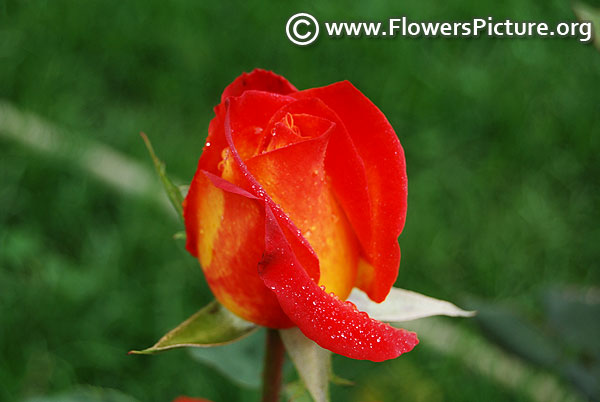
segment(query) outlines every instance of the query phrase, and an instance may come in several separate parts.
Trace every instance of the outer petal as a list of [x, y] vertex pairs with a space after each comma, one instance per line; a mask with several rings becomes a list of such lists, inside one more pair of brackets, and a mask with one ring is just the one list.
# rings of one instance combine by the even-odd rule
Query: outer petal
[[[293, 99], [272, 94], [250, 90], [245, 92], [241, 97], [228, 99], [223, 108], [227, 112], [222, 116], [218, 115], [211, 123], [213, 137], [223, 136], [224, 144], [211, 144], [210, 149], [205, 146], [205, 151], [200, 159], [196, 178], [204, 170], [219, 175], [233, 184], [272, 204], [280, 212], [280, 217], [284, 222], [284, 229], [289, 238], [293, 248], [312, 278], [318, 282], [319, 276], [319, 262], [317, 256], [294, 223], [286, 216], [265, 191], [248, 170], [237, 148], [239, 137], [234, 138], [236, 134], [249, 127], [266, 127], [274, 109], [292, 101]], [[188, 224], [186, 215], [186, 229], [188, 234], [187, 249], [192, 255], [197, 256], [196, 243], [197, 232], [203, 228], [192, 223]], [[218, 167], [223, 156], [223, 149], [227, 154], [227, 159], [221, 165], [225, 170], [221, 173]], [[223, 119], [223, 126], [216, 126], [218, 119]], [[192, 182], [189, 195], [193, 194], [194, 182]]]
[[[330, 122], [325, 133], [316, 138], [308, 139], [256, 156], [246, 161], [247, 168], [261, 184], [269, 195], [283, 210], [301, 231], [319, 257], [320, 277], [319, 283], [345, 300], [355, 284], [358, 259], [358, 245], [351, 227], [331, 192], [325, 176], [324, 161], [330, 134], [335, 125]], [[315, 134], [313, 128], [318, 127], [325, 128], [320, 118], [304, 116], [309, 121], [299, 122], [302, 126], [297, 131]]]
[[[397, 276], [400, 257], [400, 251], [397, 239], [404, 225], [406, 212], [407, 183], [404, 153], [399, 141], [393, 129], [381, 111], [367, 98], [351, 84], [346, 81], [319, 88], [311, 89], [292, 94], [296, 99], [319, 98], [338, 115], [342, 121], [366, 167], [366, 174], [371, 208], [368, 220], [372, 223], [369, 235], [357, 233], [368, 259], [361, 266], [357, 285], [368, 293], [373, 300], [379, 302], [384, 300]], [[346, 210], [353, 225], [362, 218], [353, 215], [357, 212]], [[357, 232], [363, 231], [364, 227], [354, 227]], [[371, 238], [367, 244], [362, 241], [366, 238]]]
[[284, 95], [298, 91], [288, 80], [283, 77], [272, 72], [261, 69], [255, 69], [250, 73], [244, 73], [235, 79], [224, 91], [221, 97], [222, 102], [229, 97], [234, 96], [240, 96], [244, 92], [248, 90], [255, 90]]
[[305, 335], [321, 346], [334, 352], [351, 358], [376, 361], [381, 361], [394, 358], [413, 349], [418, 342], [416, 334], [402, 329], [397, 329], [368, 317], [366, 313], [359, 312], [354, 305], [341, 301], [336, 297], [328, 294], [314, 283], [308, 276], [294, 255], [270, 207], [265, 205], [265, 253], [259, 268], [259, 272], [266, 285], [275, 293], [284, 311]]
[[197, 171], [184, 204], [184, 213], [187, 235], [187, 248], [193, 255], [198, 256], [208, 284], [217, 299], [230, 310], [245, 319], [266, 326], [279, 328], [291, 326], [291, 323], [281, 309], [274, 295], [266, 288], [256, 272], [258, 262], [261, 260], [264, 249], [264, 209], [254, 196], [209, 173]]

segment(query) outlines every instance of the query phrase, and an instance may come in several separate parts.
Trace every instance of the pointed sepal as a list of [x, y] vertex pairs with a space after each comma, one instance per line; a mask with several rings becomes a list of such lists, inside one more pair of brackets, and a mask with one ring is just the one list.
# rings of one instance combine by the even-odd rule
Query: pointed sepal
[[415, 292], [398, 288], [392, 288], [384, 302], [380, 303], [376, 303], [370, 300], [366, 293], [358, 289], [354, 289], [348, 298], [348, 300], [356, 305], [358, 309], [365, 312], [374, 319], [386, 322], [403, 322], [432, 316], [441, 315], [456, 317], [472, 317], [477, 313], [473, 311], [466, 311], [449, 302], [437, 299]]
[[329, 402], [329, 391], [328, 391], [331, 369], [331, 352], [322, 348], [303, 334], [298, 328], [292, 328], [290, 329], [280, 330], [281, 337], [290, 358], [294, 364], [301, 379], [315, 402]]
[[135, 350], [128, 352], [131, 354], [152, 354], [166, 350], [184, 347], [209, 347], [223, 345], [236, 341], [246, 336], [257, 329], [256, 325], [246, 321], [234, 315], [216, 301], [214, 301], [193, 315], [181, 324], [166, 334], [154, 345], [146, 349], [137, 351]]
[[187, 189], [183, 189], [175, 185], [166, 173], [166, 169], [165, 165], [156, 155], [149, 139], [146, 134], [142, 132], [140, 134], [144, 142], [154, 164], [156, 171], [160, 178], [162, 184], [171, 203], [180, 217], [183, 218], [183, 210], [182, 203]]

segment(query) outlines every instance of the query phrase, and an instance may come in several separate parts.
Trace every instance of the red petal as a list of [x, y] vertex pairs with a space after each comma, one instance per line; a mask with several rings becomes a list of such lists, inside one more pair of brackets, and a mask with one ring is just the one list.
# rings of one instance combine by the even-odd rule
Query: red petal
[[[250, 91], [255, 93], [246, 97], [243, 106], [247, 112], [240, 115], [240, 123], [239, 128], [249, 130], [265, 127], [273, 113], [286, 103], [293, 100], [284, 96], [298, 90], [284, 78], [269, 71], [256, 69], [250, 73], [244, 73], [227, 86], [221, 97], [221, 104], [215, 107], [215, 116], [209, 124], [209, 134], [199, 162], [199, 168], [218, 174], [217, 166], [221, 159], [221, 151], [228, 146], [225, 138], [223, 125], [226, 111], [224, 102], [228, 97], [239, 96]], [[255, 144], [251, 140], [249, 144], [240, 143], [259, 136], [237, 136], [241, 138], [238, 151], [246, 157], [246, 153]]]
[[[253, 157], [246, 161], [248, 169], [264, 188], [269, 195], [303, 233], [303, 237], [308, 241], [319, 258], [320, 278], [319, 283], [325, 285], [328, 291], [333, 291], [342, 299], [346, 298], [354, 286], [358, 265], [358, 245], [353, 232], [343, 212], [331, 192], [324, 169], [324, 161], [328, 143], [334, 124], [323, 125], [320, 118], [309, 116], [302, 122], [298, 121], [308, 134], [309, 127], [312, 135], [319, 135], [311, 128], [319, 128], [325, 131], [315, 138], [305, 138], [299, 142]], [[305, 266], [310, 276], [314, 279], [314, 274]]]
[[280, 121], [269, 124], [265, 130], [265, 136], [257, 154], [274, 150], [315, 137], [321, 136], [323, 132], [335, 130], [335, 125], [332, 121], [319, 117], [307, 114], [296, 114], [286, 113], [284, 118]]
[[[296, 234], [289, 232], [289, 229], [284, 229], [286, 237], [290, 243], [294, 253], [306, 269], [310, 277], [316, 282], [318, 282], [320, 277], [319, 262], [311, 249], [307, 249], [302, 242], [298, 241]], [[228, 192], [246, 197], [246, 198], [258, 200], [258, 198], [245, 190], [219, 177], [208, 172], [204, 172], [205, 176], [212, 182], [214, 186]], [[261, 243], [262, 238], [256, 241], [257, 243]]]
[[282, 310], [272, 292], [267, 289], [257, 273], [257, 265], [261, 259], [264, 249], [264, 205], [252, 195], [226, 181], [207, 172], [199, 171], [195, 176], [184, 204], [184, 212], [187, 235], [187, 249], [199, 259], [208, 284], [216, 298], [231, 311], [245, 319], [261, 325], [277, 328], [288, 327], [293, 325]]
[[297, 91], [297, 89], [285, 78], [270, 71], [259, 69], [255, 69], [250, 73], [244, 73], [235, 79], [224, 91], [221, 97], [222, 102], [230, 96], [240, 96], [244, 92], [248, 90], [256, 90], [285, 95]]
[[[224, 104], [225, 99], [234, 96], [240, 96], [244, 93], [262, 91], [245, 97], [244, 107], [247, 112], [240, 115], [241, 119], [238, 128], [250, 130], [257, 128], [264, 128], [272, 114], [282, 106], [293, 100], [283, 95], [298, 91], [286, 79], [269, 71], [257, 69], [250, 73], [244, 73], [233, 81], [224, 91], [221, 97], [221, 103], [214, 108], [215, 114], [209, 125], [209, 134], [199, 162], [199, 168], [219, 175], [217, 166], [221, 159], [221, 151], [228, 146], [225, 138], [223, 125], [226, 111]], [[239, 144], [239, 150], [244, 156], [248, 149], [255, 145], [251, 142], [247, 144]], [[241, 142], [256, 137], [254, 136], [240, 136]]]
[[[272, 117], [265, 131], [270, 132], [275, 124], [289, 114], [302, 114], [320, 117], [335, 124], [330, 139], [325, 161], [325, 168], [337, 199], [341, 205], [363, 247], [370, 244], [372, 235], [371, 210], [365, 166], [356, 149], [343, 123], [334, 111], [330, 109], [327, 105], [317, 98], [308, 98], [289, 103], [280, 108]], [[293, 96], [304, 93], [300, 92]]]
[[290, 127], [281, 122], [276, 123], [274, 129], [266, 134], [264, 138], [264, 144], [261, 144], [260, 150], [259, 154], [271, 151], [302, 141], [303, 139], [293, 131]]
[[[232, 156], [235, 163], [235, 179], [234, 184], [243, 188], [264, 201], [268, 204], [277, 216], [284, 228], [286, 235], [294, 239], [290, 241], [294, 250], [306, 249], [298, 252], [297, 256], [303, 258], [302, 262], [310, 273], [318, 279], [319, 261], [316, 254], [297, 226], [292, 222], [279, 205], [277, 205], [249, 170], [239, 153], [235, 142], [233, 138], [233, 134], [236, 127], [243, 127], [243, 120], [248, 119], [248, 107], [255, 101], [254, 97], [267, 95], [276, 96], [271, 94], [267, 94], [263, 92], [247, 91], [242, 96], [235, 98], [230, 98], [225, 102], [226, 112], [224, 122], [224, 134]], [[268, 119], [274, 112], [273, 110], [268, 117], [261, 112], [257, 111], [257, 114], [264, 116], [253, 117], [253, 119]], [[252, 106], [260, 110], [260, 104]], [[289, 100], [290, 98], [279, 97]]]
[[[236, 143], [242, 151], [243, 159], [251, 156], [258, 145], [262, 136], [260, 132], [268, 123], [272, 115], [284, 105], [293, 101], [291, 97], [264, 92], [250, 90], [245, 92], [236, 103], [239, 107], [235, 112], [231, 127], [236, 132], [235, 137]], [[223, 103], [214, 108], [215, 116], [210, 122], [208, 138], [199, 161], [198, 168], [219, 175], [218, 165], [222, 158], [223, 149], [229, 146], [226, 139], [224, 129], [224, 123], [227, 107]], [[242, 133], [246, 134], [251, 133], [257, 135], [239, 135]]]
[[402, 329], [397, 329], [369, 317], [366, 313], [358, 311], [355, 306], [347, 302], [343, 302], [336, 297], [326, 293], [311, 280], [294, 255], [270, 207], [265, 205], [265, 254], [259, 265], [259, 272], [266, 286], [273, 290], [283, 310], [304, 334], [322, 347], [350, 358], [377, 361], [392, 359], [413, 349], [418, 342], [416, 334]]
[[[363, 264], [363, 272], [359, 272], [359, 286], [376, 302], [384, 301], [397, 276], [400, 257], [400, 251], [397, 239], [404, 225], [406, 212], [407, 183], [404, 153], [399, 141], [393, 129], [381, 111], [367, 98], [351, 84], [346, 81], [319, 88], [311, 89], [292, 94], [296, 99], [319, 98], [339, 116], [351, 138], [365, 166], [371, 210], [368, 220], [371, 224], [369, 235], [360, 233], [364, 228], [355, 228], [370, 264]], [[356, 210], [346, 210], [353, 225], [361, 218], [360, 210], [355, 217]], [[366, 244], [363, 239], [371, 239]], [[354, 190], [361, 192], [362, 188]], [[350, 186], [347, 191], [352, 191]]]

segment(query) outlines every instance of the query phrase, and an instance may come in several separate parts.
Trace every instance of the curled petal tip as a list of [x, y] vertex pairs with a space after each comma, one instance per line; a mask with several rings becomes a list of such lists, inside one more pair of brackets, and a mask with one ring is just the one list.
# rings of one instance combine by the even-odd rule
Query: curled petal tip
[[259, 266], [259, 272], [266, 286], [274, 292], [283, 310], [304, 334], [322, 347], [350, 358], [375, 361], [382, 361], [395, 358], [413, 349], [418, 342], [416, 334], [402, 329], [394, 328], [387, 324], [370, 318], [367, 313], [358, 311], [352, 303], [342, 301], [334, 294], [327, 293], [311, 279], [295, 257], [285, 237], [270, 208], [266, 206], [265, 254]]

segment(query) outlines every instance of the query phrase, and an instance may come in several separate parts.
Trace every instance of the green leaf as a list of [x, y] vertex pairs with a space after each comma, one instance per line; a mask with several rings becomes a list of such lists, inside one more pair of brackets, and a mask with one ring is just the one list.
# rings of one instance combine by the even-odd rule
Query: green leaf
[[579, 20], [583, 22], [586, 21], [592, 23], [593, 37], [593, 41], [595, 46], [600, 50], [600, 9], [592, 7], [584, 3], [580, 2], [574, 2], [572, 6], [575, 14]]
[[182, 204], [184, 197], [181, 189], [173, 183], [166, 173], [165, 165], [156, 155], [149, 139], [145, 133], [140, 133], [154, 164], [156, 170], [160, 178], [164, 188], [171, 203], [180, 217], [183, 217], [183, 209]]
[[297, 370], [299, 375], [315, 402], [329, 402], [329, 394], [328, 390], [331, 370], [331, 352], [318, 346], [316, 343], [309, 339], [297, 328], [280, 330], [281, 337], [288, 353]]
[[74, 389], [51, 396], [38, 396], [25, 399], [25, 402], [79, 402], [83, 401], [92, 402], [138, 402], [138, 400], [119, 391], [113, 389], [88, 386], [79, 386]]
[[442, 315], [457, 317], [470, 317], [476, 314], [472, 311], [466, 311], [449, 302], [433, 298], [411, 291], [393, 287], [384, 302], [378, 303], [371, 301], [365, 293], [358, 289], [354, 289], [347, 300], [355, 304], [359, 310], [367, 313], [373, 318], [381, 321], [390, 322], [403, 322], [431, 316]]
[[214, 301], [193, 315], [177, 327], [169, 332], [159, 340], [156, 344], [149, 348], [139, 351], [130, 351], [129, 354], [151, 354], [169, 349], [185, 347], [209, 347], [227, 344], [233, 342], [246, 336], [257, 328], [254, 324], [248, 322], [234, 315], [216, 301]]
[[260, 329], [237, 342], [221, 346], [209, 348], [195, 348], [190, 350], [190, 354], [194, 359], [214, 368], [233, 382], [242, 386], [257, 389], [261, 386], [262, 380], [262, 373], [264, 350], [264, 343], [265, 331]]

